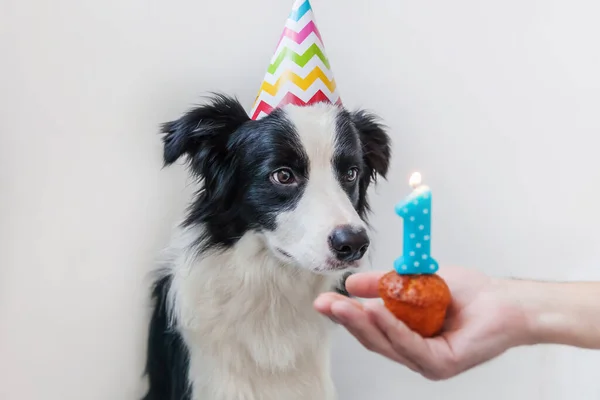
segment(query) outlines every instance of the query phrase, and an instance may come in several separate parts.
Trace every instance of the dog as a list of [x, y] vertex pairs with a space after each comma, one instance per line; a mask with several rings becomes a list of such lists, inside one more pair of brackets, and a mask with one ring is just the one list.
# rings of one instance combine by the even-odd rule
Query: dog
[[367, 218], [369, 212], [368, 187], [380, 177], [386, 178], [391, 154], [390, 139], [378, 116], [364, 110], [350, 111], [340, 105], [321, 103], [305, 106], [285, 105], [258, 120], [251, 120], [237, 98], [214, 93], [208, 102], [192, 108], [179, 118], [162, 126], [165, 167], [184, 159], [192, 176], [198, 180], [199, 188], [170, 243], [155, 279], [152, 293], [154, 302], [149, 328], [145, 374], [150, 385], [143, 400], [329, 400], [337, 398], [330, 374], [329, 333], [334, 323], [314, 310], [313, 302], [320, 293], [334, 291], [346, 294], [344, 283], [348, 275], [361, 267], [370, 243]]

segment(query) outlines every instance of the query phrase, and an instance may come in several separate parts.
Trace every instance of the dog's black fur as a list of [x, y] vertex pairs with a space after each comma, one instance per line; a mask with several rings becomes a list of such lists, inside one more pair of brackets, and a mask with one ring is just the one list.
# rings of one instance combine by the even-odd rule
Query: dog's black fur
[[171, 326], [167, 309], [167, 294], [171, 283], [169, 277], [164, 277], [156, 281], [152, 294], [155, 303], [153, 314], [151, 318], [147, 348], [147, 358], [145, 371], [150, 384], [149, 390], [143, 400], [191, 400], [191, 396], [187, 373], [189, 364], [186, 348], [180, 333]]

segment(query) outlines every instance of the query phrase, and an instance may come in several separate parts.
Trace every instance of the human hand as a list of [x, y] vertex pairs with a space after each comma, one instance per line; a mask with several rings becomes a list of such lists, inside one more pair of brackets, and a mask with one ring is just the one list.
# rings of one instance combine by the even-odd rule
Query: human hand
[[[363, 305], [357, 300], [334, 293], [325, 293], [317, 298], [314, 305], [318, 311], [340, 323], [366, 348], [406, 366], [432, 380], [448, 379], [501, 354], [509, 348], [528, 343], [530, 335], [527, 316], [520, 304], [512, 299], [504, 281], [493, 279], [479, 272], [458, 267], [446, 267], [439, 270], [439, 275], [444, 278], [452, 293], [452, 300], [443, 330], [438, 336], [426, 339], [412, 331], [392, 314], [378, 300], [370, 300]], [[346, 282], [346, 289], [353, 296], [365, 298], [378, 298], [378, 281], [385, 272], [373, 272], [351, 275]]]

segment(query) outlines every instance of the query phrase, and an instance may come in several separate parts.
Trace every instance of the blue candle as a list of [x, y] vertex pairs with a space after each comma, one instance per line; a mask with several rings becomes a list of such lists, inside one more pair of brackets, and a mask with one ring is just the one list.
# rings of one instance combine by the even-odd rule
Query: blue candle
[[403, 255], [394, 261], [394, 268], [398, 274], [432, 274], [438, 271], [438, 263], [431, 256], [431, 214], [432, 197], [430, 188], [421, 184], [421, 175], [415, 172], [410, 179], [410, 185], [414, 189], [412, 193], [395, 207], [395, 211], [403, 220]]

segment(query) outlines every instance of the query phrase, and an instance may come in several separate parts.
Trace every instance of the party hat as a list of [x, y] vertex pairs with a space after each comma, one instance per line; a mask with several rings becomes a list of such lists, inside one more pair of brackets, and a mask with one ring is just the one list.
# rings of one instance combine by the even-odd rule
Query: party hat
[[307, 105], [322, 102], [342, 104], [331, 69], [329, 61], [326, 55], [321, 35], [317, 27], [313, 11], [309, 0], [295, 0], [292, 10], [288, 17], [282, 34], [270, 63], [250, 114], [251, 118], [255, 120], [267, 115], [274, 109], [288, 104]]

